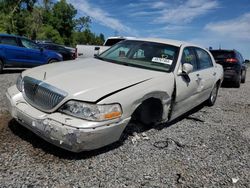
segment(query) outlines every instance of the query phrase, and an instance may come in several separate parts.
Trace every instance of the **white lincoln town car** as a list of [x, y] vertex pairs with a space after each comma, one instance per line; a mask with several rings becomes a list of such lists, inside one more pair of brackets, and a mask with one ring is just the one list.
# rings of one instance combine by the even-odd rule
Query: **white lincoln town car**
[[160, 39], [133, 39], [120, 42], [96, 57], [46, 65], [24, 71], [18, 79], [16, 84], [8, 89], [6, 94], [8, 99], [10, 113], [19, 123], [49, 142], [67, 150], [78, 152], [100, 148], [119, 140], [127, 124], [134, 118], [146, 125], [170, 121], [187, 112], [196, 106], [204, 102], [211, 107], [215, 102], [219, 88], [223, 78], [223, 70], [221, 66], [216, 64], [209, 51], [201, 47], [186, 42]]

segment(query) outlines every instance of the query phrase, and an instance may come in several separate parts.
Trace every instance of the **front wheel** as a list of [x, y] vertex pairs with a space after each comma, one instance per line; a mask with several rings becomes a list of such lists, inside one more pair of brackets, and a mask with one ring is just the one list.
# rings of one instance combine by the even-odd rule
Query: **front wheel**
[[217, 98], [219, 86], [219, 84], [216, 84], [213, 89], [209, 97], [206, 102], [207, 102], [208, 107], [209, 106], [213, 106], [214, 105]]

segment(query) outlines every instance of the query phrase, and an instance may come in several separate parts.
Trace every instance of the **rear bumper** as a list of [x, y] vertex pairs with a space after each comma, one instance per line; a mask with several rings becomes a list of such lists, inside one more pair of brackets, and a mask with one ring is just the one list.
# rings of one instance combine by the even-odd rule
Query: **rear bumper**
[[224, 81], [237, 81], [238, 77], [239, 79], [240, 71], [237, 71], [233, 69], [227, 69], [229, 70], [225, 69], [224, 70]]
[[45, 140], [53, 144], [70, 151], [76, 152], [80, 152], [86, 150], [91, 150], [99, 148], [112, 143], [118, 140], [126, 126], [130, 120], [130, 116], [129, 118], [103, 122], [92, 122], [72, 117], [58, 112], [50, 114], [48, 114], [38, 110], [30, 105], [23, 99], [22, 94], [17, 90], [16, 86], [11, 86], [13, 87], [9, 88], [6, 94], [8, 101], [8, 107], [11, 114], [18, 122]]

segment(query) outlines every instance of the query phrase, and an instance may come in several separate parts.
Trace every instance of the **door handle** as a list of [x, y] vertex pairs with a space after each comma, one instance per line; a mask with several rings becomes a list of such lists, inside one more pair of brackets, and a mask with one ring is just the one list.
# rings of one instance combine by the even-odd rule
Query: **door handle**
[[201, 74], [196, 74], [197, 77], [201, 76], [199, 75]]
[[216, 74], [216, 72], [214, 72], [213, 75], [214, 77]]

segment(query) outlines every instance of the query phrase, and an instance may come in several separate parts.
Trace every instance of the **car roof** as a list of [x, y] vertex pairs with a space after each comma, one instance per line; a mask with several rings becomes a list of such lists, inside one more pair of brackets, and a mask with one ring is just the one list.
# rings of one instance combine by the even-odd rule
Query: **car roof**
[[209, 51], [217, 51], [228, 52], [232, 52], [236, 50], [223, 49], [212, 49]]
[[194, 44], [183, 41], [169, 39], [157, 38], [133, 38], [135, 39], [130, 39], [128, 40], [144, 41], [151, 42], [155, 42], [159, 43], [168, 44], [179, 47], [183, 45], [191, 46], [195, 46], [199, 47], [199, 46]]
[[128, 39], [133, 39], [136, 37], [123, 36], [114, 36], [112, 37], [108, 37], [107, 40], [112, 39], [125, 39], [123, 40]]
[[39, 45], [50, 46], [59, 46], [65, 48], [65, 46], [59, 44], [51, 43], [39, 43]]

